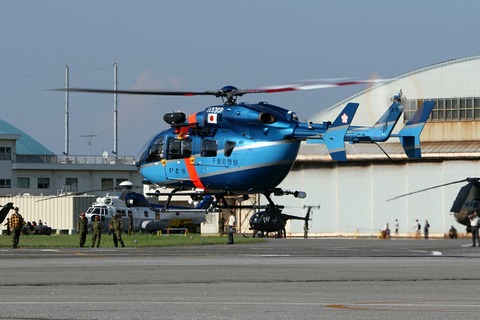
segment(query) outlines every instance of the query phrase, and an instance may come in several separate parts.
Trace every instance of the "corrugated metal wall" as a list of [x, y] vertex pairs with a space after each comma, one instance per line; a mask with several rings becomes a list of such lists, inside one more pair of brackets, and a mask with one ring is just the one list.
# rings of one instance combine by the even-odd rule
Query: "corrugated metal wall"
[[[12, 201], [15, 207], [19, 207], [19, 211], [22, 215], [25, 221], [37, 221], [41, 220], [53, 229], [59, 232], [66, 232], [70, 233], [76, 230], [79, 214], [86, 211], [91, 204], [95, 201], [96, 196], [70, 196], [60, 197], [22, 196], [15, 196], [11, 197], [0, 197], [0, 204], [2, 205]], [[2, 226], [2, 229], [7, 228]]]
[[[402, 194], [466, 178], [480, 176], [480, 160], [445, 160], [444, 161], [355, 163], [349, 162], [345, 164], [329, 163], [297, 163], [280, 187], [291, 190], [301, 190], [307, 192], [307, 198], [302, 200], [291, 197], [274, 198], [275, 203], [286, 205], [284, 212], [304, 216], [306, 212], [304, 205], [322, 206], [314, 211], [313, 219], [310, 223], [310, 235], [353, 236], [358, 234], [365, 236], [371, 235], [376, 236], [381, 228], [388, 222], [392, 231], [395, 219], [399, 219], [401, 236], [412, 236], [414, 232], [413, 226], [417, 218], [422, 225], [427, 218], [431, 226], [430, 231], [432, 236], [440, 236], [447, 232], [452, 224], [462, 233], [466, 228], [457, 223], [449, 211], [454, 200], [462, 184], [452, 185], [388, 202], [386, 200]], [[295, 235], [303, 235], [303, 221], [289, 221], [286, 232]]]

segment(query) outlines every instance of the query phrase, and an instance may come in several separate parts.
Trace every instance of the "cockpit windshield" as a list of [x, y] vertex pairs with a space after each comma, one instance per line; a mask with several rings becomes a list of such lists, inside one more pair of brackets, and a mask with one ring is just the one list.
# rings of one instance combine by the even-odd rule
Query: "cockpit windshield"
[[149, 163], [150, 162], [157, 162], [163, 159], [164, 157], [164, 137], [159, 137], [159, 138], [155, 140], [155, 141], [150, 148], [146, 157], [145, 162]]
[[[159, 150], [164, 148], [159, 145], [163, 143], [164, 139], [163, 135], [159, 137], [158, 134], [147, 141], [144, 146], [140, 149], [138, 156], [136, 158], [136, 166], [138, 167], [144, 163], [147, 162], [151, 162], [155, 160], [148, 160], [146, 159], [151, 159], [155, 157]], [[153, 145], [152, 141], [154, 141]]]

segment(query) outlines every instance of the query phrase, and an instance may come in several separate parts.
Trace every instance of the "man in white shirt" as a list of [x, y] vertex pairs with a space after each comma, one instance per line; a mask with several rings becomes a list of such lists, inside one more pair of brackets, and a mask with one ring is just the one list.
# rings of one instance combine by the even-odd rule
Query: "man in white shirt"
[[479, 232], [479, 225], [480, 219], [479, 219], [477, 211], [475, 211], [470, 215], [468, 216], [470, 223], [472, 238], [472, 243], [473, 241], [472, 247], [475, 247], [476, 245], [477, 239], [480, 247]]
[[226, 244], [233, 244], [234, 242], [233, 236], [236, 220], [234, 212], [231, 212], [231, 213], [228, 220], [228, 243]]

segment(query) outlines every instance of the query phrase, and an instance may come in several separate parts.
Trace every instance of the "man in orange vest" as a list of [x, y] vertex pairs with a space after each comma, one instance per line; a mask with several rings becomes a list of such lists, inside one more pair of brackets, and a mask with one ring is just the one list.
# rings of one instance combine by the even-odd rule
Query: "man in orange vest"
[[23, 218], [19, 212], [18, 213], [19, 209], [20, 208], [16, 207], [14, 208], [14, 212], [10, 217], [10, 229], [12, 236], [12, 241], [13, 247], [14, 249], [18, 248], [19, 240], [23, 227], [25, 223]]

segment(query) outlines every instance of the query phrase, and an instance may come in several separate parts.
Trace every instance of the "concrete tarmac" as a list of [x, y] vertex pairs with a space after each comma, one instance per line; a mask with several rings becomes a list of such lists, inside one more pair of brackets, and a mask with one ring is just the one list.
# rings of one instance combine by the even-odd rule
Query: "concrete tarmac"
[[100, 248], [20, 249], [0, 249], [0, 319], [370, 319], [477, 319], [480, 312], [479, 283], [480, 247], [473, 248], [469, 239], [442, 240], [316, 239], [269, 239], [264, 243], [182, 247], [104, 249]]

